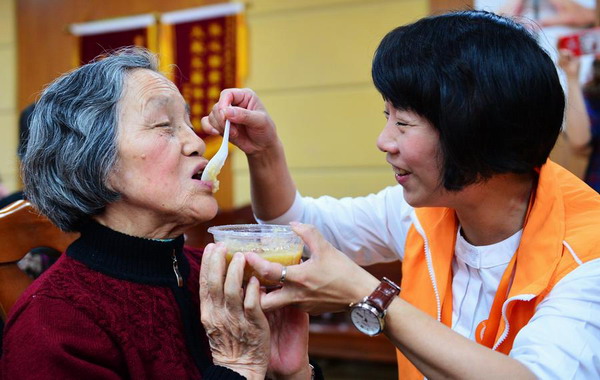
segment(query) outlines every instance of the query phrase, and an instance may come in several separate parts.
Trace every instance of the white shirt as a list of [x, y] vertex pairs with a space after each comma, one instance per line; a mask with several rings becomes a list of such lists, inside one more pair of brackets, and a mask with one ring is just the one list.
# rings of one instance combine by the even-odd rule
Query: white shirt
[[462, 335], [475, 341], [475, 331], [478, 324], [488, 318], [497, 289], [504, 272], [517, 249], [522, 235], [522, 230], [502, 241], [491, 245], [481, 246], [474, 246], [465, 240], [459, 228], [456, 241], [455, 252], [452, 264], [452, 269], [454, 274], [452, 289], [453, 300], [452, 329]]
[[[523, 363], [538, 377], [544, 379], [591, 379], [600, 378], [600, 259], [582, 264], [562, 279], [538, 306], [532, 319], [516, 336], [510, 356]], [[291, 208], [281, 216], [268, 222], [282, 224], [297, 221], [315, 225], [328, 241], [361, 265], [403, 259], [405, 238], [412, 223], [413, 208], [404, 201], [401, 186], [393, 186], [365, 197], [336, 199], [331, 197], [312, 198], [297, 196]], [[457, 239], [453, 270], [454, 275], [452, 287], [454, 308], [452, 326], [453, 330], [473, 340], [475, 327], [481, 320], [486, 319], [492, 304], [496, 288], [507, 265], [519, 244], [520, 232], [504, 241], [486, 247], [474, 247], [462, 239]]]

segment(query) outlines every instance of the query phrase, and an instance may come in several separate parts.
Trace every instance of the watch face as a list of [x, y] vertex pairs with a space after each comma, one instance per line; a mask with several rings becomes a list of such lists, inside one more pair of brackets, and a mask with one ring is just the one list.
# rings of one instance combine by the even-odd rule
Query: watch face
[[366, 334], [371, 336], [379, 334], [382, 330], [382, 327], [380, 319], [377, 314], [376, 310], [369, 310], [373, 308], [368, 306], [364, 307], [358, 306], [353, 308], [352, 309], [350, 315], [353, 323], [358, 330]]

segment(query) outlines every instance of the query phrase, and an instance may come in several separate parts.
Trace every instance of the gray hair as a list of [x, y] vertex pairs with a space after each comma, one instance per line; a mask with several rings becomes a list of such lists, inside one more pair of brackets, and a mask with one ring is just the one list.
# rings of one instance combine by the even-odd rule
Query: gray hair
[[118, 110], [127, 76], [132, 70], [140, 68], [158, 71], [157, 59], [153, 54], [143, 48], [127, 47], [63, 75], [51, 83], [43, 92], [35, 107], [30, 126], [30, 134], [22, 166], [22, 171], [26, 197], [46, 216], [61, 229], [67, 231], [79, 231], [82, 225], [92, 216], [102, 213], [106, 205], [119, 199], [120, 194], [108, 187], [108, 178], [117, 160], [117, 142]]

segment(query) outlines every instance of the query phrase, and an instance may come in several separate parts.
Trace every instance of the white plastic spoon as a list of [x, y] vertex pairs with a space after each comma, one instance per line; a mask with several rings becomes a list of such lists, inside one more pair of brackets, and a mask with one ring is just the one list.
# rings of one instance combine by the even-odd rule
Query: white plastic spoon
[[228, 155], [228, 143], [229, 137], [230, 121], [226, 119], [225, 127], [223, 135], [222, 143], [215, 155], [210, 159], [202, 174], [201, 179], [203, 181], [213, 181], [213, 187], [212, 189], [213, 193], [217, 192], [219, 188], [219, 181], [217, 180], [217, 176], [220, 172], [225, 162]]

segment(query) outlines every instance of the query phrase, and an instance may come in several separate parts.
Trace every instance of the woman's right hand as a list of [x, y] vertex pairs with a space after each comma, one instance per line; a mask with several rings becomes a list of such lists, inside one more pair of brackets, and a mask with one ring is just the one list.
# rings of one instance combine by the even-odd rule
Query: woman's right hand
[[201, 122], [203, 131], [208, 134], [220, 134], [224, 129], [226, 119], [230, 121], [230, 141], [248, 155], [259, 153], [277, 145], [279, 141], [273, 122], [259, 98], [251, 89], [241, 89], [233, 88], [222, 91], [219, 99], [208, 116], [203, 117]]
[[270, 331], [268, 321], [260, 306], [260, 287], [257, 278], [251, 278], [244, 291], [242, 287], [243, 274], [245, 263], [244, 255], [240, 253], [235, 254], [228, 268], [225, 257], [226, 249], [222, 243], [207, 245], [203, 254], [200, 275], [200, 303], [201, 307], [200, 316], [209, 340], [214, 364], [226, 367], [244, 376], [248, 379], [264, 379], [268, 367], [270, 352]]
[[203, 131], [209, 134], [217, 134], [223, 132], [226, 118], [231, 122], [229, 139], [247, 155], [252, 193], [252, 202], [253, 210], [257, 218], [267, 220], [280, 216], [292, 205], [296, 192], [296, 187], [287, 166], [283, 144], [277, 135], [275, 125], [257, 95], [251, 89], [226, 89], [221, 92], [220, 99], [208, 116], [202, 118]]

